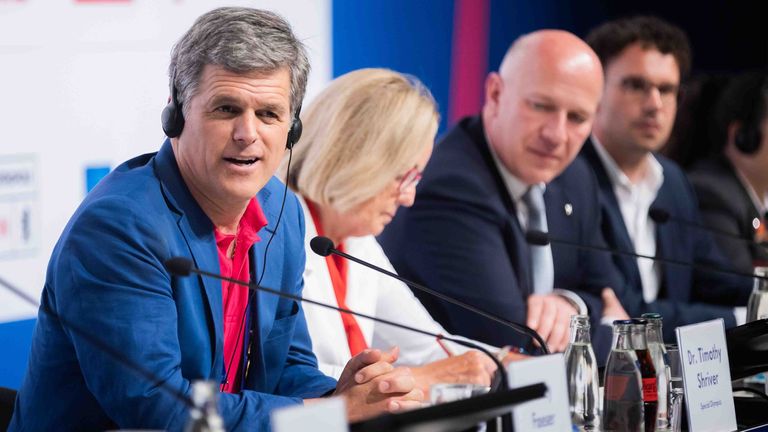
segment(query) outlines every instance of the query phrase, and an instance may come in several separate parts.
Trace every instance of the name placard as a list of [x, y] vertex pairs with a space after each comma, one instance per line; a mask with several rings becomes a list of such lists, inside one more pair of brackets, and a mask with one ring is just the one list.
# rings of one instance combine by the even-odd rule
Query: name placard
[[306, 405], [299, 405], [275, 410], [271, 413], [272, 431], [277, 432], [312, 431], [335, 432], [348, 432], [349, 428], [346, 418], [346, 411], [344, 399], [340, 397], [333, 397], [314, 402]]
[[514, 388], [542, 382], [546, 384], [548, 391], [545, 397], [517, 405], [513, 409], [513, 422], [515, 431], [555, 431], [570, 432], [572, 429], [569, 410], [564, 358], [562, 354], [553, 354], [524, 360], [511, 362], [507, 368], [510, 386]]
[[720, 431], [733, 431], [737, 429], [726, 341], [723, 320], [719, 319], [676, 328], [682, 370], [689, 429], [693, 432]]

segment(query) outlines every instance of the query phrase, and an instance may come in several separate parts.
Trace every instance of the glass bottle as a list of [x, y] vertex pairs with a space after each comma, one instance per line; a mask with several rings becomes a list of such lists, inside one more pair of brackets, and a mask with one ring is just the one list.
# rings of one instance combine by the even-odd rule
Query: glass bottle
[[612, 348], [607, 361], [604, 380], [605, 385], [602, 423], [603, 431], [628, 432], [642, 432], [644, 429], [642, 381], [641, 373], [636, 352], [631, 343], [632, 320], [615, 320], [613, 324], [613, 335]]
[[669, 363], [665, 346], [663, 341], [662, 330], [662, 318], [660, 314], [656, 313], [647, 313], [642, 315], [642, 318], [647, 320], [646, 331], [647, 347], [651, 357], [656, 373], [658, 404], [656, 427], [656, 431], [664, 431], [669, 430], [670, 425], [669, 420], [669, 400], [670, 376]]
[[191, 397], [193, 405], [190, 409], [189, 418], [185, 427], [185, 432], [225, 432], [224, 423], [218, 411], [218, 399], [219, 391], [218, 384], [213, 381], [203, 381], [201, 380], [192, 382], [191, 391]]
[[[747, 308], [747, 316], [746, 321], [749, 322], [759, 319], [760, 317], [768, 314], [768, 280], [760, 278], [754, 278], [753, 286], [753, 290], [749, 298]], [[754, 268], [754, 275], [764, 277], [768, 276], [768, 267], [763, 267], [759, 266]]]
[[595, 431], [599, 430], [598, 397], [599, 393], [599, 379], [596, 358], [591, 344], [589, 315], [575, 315], [571, 317], [570, 330], [570, 342], [565, 352], [566, 373], [569, 395], [569, 402], [572, 424], [580, 431]]
[[640, 318], [631, 319], [631, 342], [632, 348], [636, 353], [642, 380], [642, 393], [644, 413], [645, 432], [654, 432], [656, 427], [656, 421], [658, 409], [658, 396], [656, 372], [647, 344], [646, 332], [647, 320]]

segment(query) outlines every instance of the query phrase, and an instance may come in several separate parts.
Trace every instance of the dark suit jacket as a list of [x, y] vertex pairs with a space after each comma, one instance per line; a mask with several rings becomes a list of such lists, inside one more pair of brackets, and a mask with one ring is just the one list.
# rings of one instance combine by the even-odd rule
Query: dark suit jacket
[[[614, 255], [614, 261], [629, 285], [620, 299], [630, 315], [637, 316], [645, 312], [658, 312], [664, 317], [664, 340], [674, 341], [674, 329], [679, 326], [723, 317], [727, 328], [736, 325], [732, 306], [745, 306], [752, 286], [751, 279], [709, 271], [696, 270], [691, 267], [667, 264], [662, 265], [661, 287], [657, 300], [651, 303], [645, 303], [642, 296], [642, 287], [636, 259], [625, 255]], [[657, 257], [691, 263], [714, 269], [720, 268], [733, 270], [707, 232], [672, 221], [656, 225]], [[634, 252], [634, 248], [626, 228], [612, 184], [592, 142], [588, 141], [583, 147], [579, 159], [589, 164], [594, 171], [600, 186], [600, 202], [604, 237], [610, 246], [618, 250]], [[655, 155], [663, 169], [664, 180], [652, 207], [663, 209], [675, 217], [686, 220], [700, 221], [695, 195], [682, 170], [673, 162], [659, 155]]]
[[[41, 302], [56, 314], [94, 336], [177, 391], [189, 395], [191, 380], [221, 381], [223, 373], [222, 282], [205, 276], [173, 277], [164, 268], [163, 261], [174, 256], [191, 257], [200, 269], [216, 272], [220, 270], [212, 223], [190, 194], [178, 170], [170, 143], [166, 141], [159, 153], [137, 157], [116, 168], [86, 198], [66, 226], [52, 254]], [[10, 430], [99, 430], [121, 428], [181, 430], [188, 419], [188, 408], [166, 391], [113, 358], [50, 315], [40, 312], [33, 339], [27, 374], [20, 389]], [[302, 398], [319, 396], [333, 389], [336, 381], [318, 372], [300, 303], [259, 292], [250, 306], [252, 327], [250, 365], [241, 394], [219, 394], [219, 406], [227, 430], [269, 430], [269, 413], [277, 407], [301, 403]], [[304, 229], [302, 211], [294, 195], [287, 198], [281, 223], [270, 248], [263, 285], [300, 295], [304, 262]], [[258, 195], [269, 225], [260, 231], [261, 240], [250, 250], [251, 278], [261, 275], [264, 249], [275, 227], [283, 193], [281, 183], [273, 178]]]
[[[494, 162], [485, 139], [481, 120], [477, 117], [464, 119], [438, 143], [417, 190], [415, 204], [410, 208], [402, 208], [380, 237], [380, 241], [398, 273], [443, 293], [510, 320], [522, 323], [526, 322], [526, 299], [532, 291], [529, 250], [512, 201]], [[549, 230], [552, 237], [584, 244], [601, 243], [596, 185], [587, 166], [581, 162], [572, 165], [559, 177], [547, 185], [545, 197]], [[552, 244], [556, 287], [571, 290], [581, 295], [588, 305], [597, 334], [592, 338], [602, 359], [610, 342], [607, 327], [598, 325], [602, 314], [601, 289], [607, 286], [619, 289], [624, 285], [607, 254], [588, 252], [571, 247]], [[433, 316], [451, 332], [499, 346], [521, 342], [520, 337], [510, 329], [420, 292], [415, 292]], [[564, 210], [566, 203], [571, 203], [573, 211], [569, 216]]]
[[[762, 217], [736, 173], [733, 166], [724, 155], [718, 158], [700, 161], [687, 173], [696, 193], [703, 222], [708, 226], [727, 232], [745, 239], [755, 240], [755, 231], [752, 220], [758, 219], [762, 221]], [[752, 272], [754, 261], [768, 261], [768, 254], [765, 247], [714, 233], [713, 237], [721, 248], [725, 255], [737, 269], [743, 272]]]

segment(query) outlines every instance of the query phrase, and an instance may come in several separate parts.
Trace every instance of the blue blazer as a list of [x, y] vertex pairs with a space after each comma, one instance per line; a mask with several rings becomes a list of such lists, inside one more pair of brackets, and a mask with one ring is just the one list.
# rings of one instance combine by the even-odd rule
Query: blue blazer
[[[189, 396], [191, 380], [222, 381], [224, 367], [221, 281], [200, 276], [172, 277], [163, 266], [164, 259], [175, 256], [190, 257], [201, 270], [220, 271], [212, 224], [190, 194], [178, 170], [170, 143], [166, 141], [158, 153], [139, 156], [114, 169], [85, 199], [66, 226], [51, 256], [41, 302], [57, 315], [85, 330], [132, 362], [140, 364], [168, 386]], [[19, 392], [10, 430], [103, 430], [109, 428], [142, 428], [181, 430], [187, 421], [188, 409], [170, 394], [99, 349], [41, 309], [34, 335], [27, 373]], [[241, 394], [219, 394], [219, 405], [227, 430], [269, 430], [269, 413], [277, 407], [301, 403], [302, 398], [320, 396], [334, 389], [335, 381], [318, 372], [300, 303], [258, 291], [250, 305], [249, 364]], [[282, 221], [269, 251], [266, 269], [262, 268], [265, 245], [274, 232], [283, 192], [282, 184], [274, 178], [257, 195], [269, 223], [259, 234], [262, 240], [253, 246], [250, 257], [252, 281], [266, 270], [262, 285], [300, 295], [304, 262], [302, 211], [294, 195], [287, 198]]]
[[[644, 303], [639, 270], [635, 258], [615, 254], [614, 261], [628, 283], [621, 300], [630, 315], [636, 316], [645, 312], [658, 312], [664, 317], [664, 340], [675, 341], [674, 330], [679, 326], [723, 317], [727, 328], [736, 325], [732, 306], [745, 306], [751, 291], [752, 279], [708, 271], [696, 270], [690, 267], [667, 264], [662, 264], [661, 288], [657, 300], [651, 303]], [[663, 224], [656, 224], [657, 256], [664, 258], [694, 263], [714, 269], [734, 269], [721, 253], [708, 232], [696, 227], [688, 227], [671, 220]], [[603, 232], [607, 242], [614, 248], [625, 251], [635, 251], [626, 228], [612, 184], [591, 140], [584, 145], [579, 157], [593, 169], [600, 186], [600, 204], [603, 217]], [[663, 168], [664, 180], [652, 207], [663, 209], [671, 215], [686, 220], [701, 221], [694, 191], [681, 169], [672, 161], [660, 155], [654, 155]]]
[[[479, 117], [465, 118], [439, 142], [418, 186], [415, 204], [410, 208], [402, 208], [380, 237], [380, 242], [398, 273], [438, 291], [513, 321], [526, 323], [526, 300], [532, 290], [529, 249], [512, 201], [490, 153]], [[583, 244], [602, 244], [596, 186], [588, 167], [580, 161], [568, 167], [559, 177], [548, 184], [544, 198], [551, 237]], [[592, 252], [552, 243], [556, 287], [574, 291], [584, 299], [590, 309], [593, 327], [597, 332], [592, 338], [602, 360], [610, 344], [610, 328], [598, 325], [602, 314], [601, 289], [607, 286], [621, 291], [623, 283], [608, 254]], [[433, 316], [451, 332], [498, 346], [521, 342], [520, 336], [506, 327], [420, 292], [415, 292]], [[572, 212], [565, 211], [567, 203]]]

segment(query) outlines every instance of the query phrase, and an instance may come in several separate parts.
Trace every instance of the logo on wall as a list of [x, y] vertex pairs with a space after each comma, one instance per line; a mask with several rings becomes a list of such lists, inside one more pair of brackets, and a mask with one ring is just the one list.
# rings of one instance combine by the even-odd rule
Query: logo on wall
[[0, 156], [0, 259], [11, 258], [27, 252], [33, 251], [37, 246], [38, 228], [36, 223], [38, 210], [37, 198], [38, 194], [37, 167], [35, 155], [13, 155], [11, 156]]

